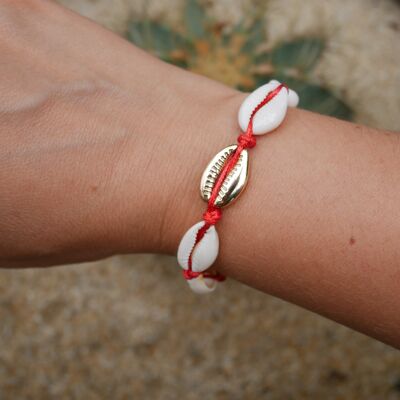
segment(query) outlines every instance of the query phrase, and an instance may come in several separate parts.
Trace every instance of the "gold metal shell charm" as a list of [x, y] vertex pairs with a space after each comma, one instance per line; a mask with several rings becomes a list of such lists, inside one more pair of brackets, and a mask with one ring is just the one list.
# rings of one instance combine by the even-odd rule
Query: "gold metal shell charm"
[[[235, 165], [228, 174], [221, 186], [214, 204], [215, 206], [220, 207], [226, 206], [236, 199], [246, 186], [248, 174], [248, 153], [246, 149], [243, 149]], [[210, 162], [204, 171], [201, 179], [200, 188], [201, 197], [207, 202], [209, 201], [215, 184], [224, 166], [235, 151], [238, 145], [230, 145], [219, 152]]]

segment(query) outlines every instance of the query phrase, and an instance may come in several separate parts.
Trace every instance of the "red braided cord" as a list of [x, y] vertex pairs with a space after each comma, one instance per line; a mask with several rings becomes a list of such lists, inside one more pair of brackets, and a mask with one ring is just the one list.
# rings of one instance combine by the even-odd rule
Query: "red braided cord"
[[188, 269], [183, 271], [184, 279], [189, 280], [202, 276], [206, 278], [211, 278], [218, 281], [222, 281], [226, 279], [222, 274], [209, 272], [198, 272], [192, 271], [192, 255], [195, 247], [202, 239], [209, 228], [217, 223], [223, 215], [221, 209], [214, 204], [223, 183], [229, 173], [236, 164], [242, 151], [247, 148], [253, 148], [256, 144], [256, 140], [253, 131], [253, 120], [255, 115], [262, 107], [268, 103], [284, 88], [288, 89], [285, 84], [281, 84], [273, 90], [269, 92], [266, 96], [255, 108], [252, 112], [247, 129], [245, 134], [240, 134], [237, 139], [238, 145], [234, 152], [225, 164], [213, 188], [211, 196], [208, 202], [208, 206], [206, 211], [203, 215], [204, 224], [197, 233], [195, 243], [189, 256], [188, 265]]

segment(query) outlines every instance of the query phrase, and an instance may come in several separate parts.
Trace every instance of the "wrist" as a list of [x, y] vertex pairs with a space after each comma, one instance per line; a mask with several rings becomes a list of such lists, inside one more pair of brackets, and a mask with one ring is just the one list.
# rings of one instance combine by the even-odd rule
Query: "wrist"
[[[199, 195], [197, 185], [204, 167], [216, 150], [223, 147], [230, 142], [234, 143], [238, 132], [236, 113], [244, 95], [238, 92], [199, 76], [167, 66], [171, 76], [159, 91], [153, 92], [150, 109], [145, 112], [137, 112], [137, 99], [132, 98], [127, 104], [123, 115], [128, 115], [131, 134], [128, 141], [123, 146], [122, 155], [118, 161], [116, 183], [113, 189], [117, 206], [123, 211], [115, 216], [117, 229], [115, 242], [121, 246], [116, 252], [158, 252], [172, 254], [176, 252], [179, 239], [186, 227], [198, 218], [199, 211], [205, 205]], [[116, 206], [112, 206], [110, 212], [112, 213]]]
[[180, 123], [181, 127], [177, 132], [175, 155], [169, 162], [169, 168], [171, 172], [168, 177], [169, 187], [169, 195], [163, 211], [163, 223], [160, 229], [160, 240], [155, 251], [175, 255], [181, 238], [187, 227], [198, 221], [207, 205], [201, 197], [199, 191], [200, 179], [205, 167], [216, 152], [230, 144], [235, 143], [239, 130], [236, 116], [238, 108], [243, 99], [244, 94], [230, 89], [218, 93], [208, 92], [203, 97], [191, 102], [192, 111], [186, 112]]

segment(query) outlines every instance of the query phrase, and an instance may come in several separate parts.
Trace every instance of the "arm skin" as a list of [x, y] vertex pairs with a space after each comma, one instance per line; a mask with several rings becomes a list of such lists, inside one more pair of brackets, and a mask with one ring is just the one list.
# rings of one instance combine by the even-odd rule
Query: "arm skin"
[[[17, 2], [9, 0], [0, 2], [0, 263], [4, 267], [44, 266], [97, 259], [117, 253], [152, 252], [175, 254], [181, 236], [194, 223], [200, 220], [206, 204], [199, 198], [198, 185], [203, 169], [213, 155], [223, 147], [234, 142], [239, 132], [236, 120], [237, 110], [245, 95], [214, 82], [163, 63], [95, 24], [51, 2], [35, 0]], [[224, 217], [218, 225], [221, 247], [217, 265], [219, 271], [244, 283], [307, 308], [400, 348], [400, 138], [398, 134], [376, 130], [299, 110], [291, 110], [282, 126], [272, 134], [259, 138], [257, 146], [250, 151], [251, 173], [248, 187], [238, 202], [224, 210]]]

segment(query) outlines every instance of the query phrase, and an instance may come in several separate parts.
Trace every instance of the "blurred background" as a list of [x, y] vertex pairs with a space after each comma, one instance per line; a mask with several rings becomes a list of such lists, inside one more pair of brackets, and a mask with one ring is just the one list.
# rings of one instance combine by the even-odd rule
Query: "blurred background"
[[[0, 399], [186, 399], [380, 399], [400, 399], [400, 353], [394, 349], [297, 307], [230, 281], [209, 297], [196, 296], [189, 291], [179, 272], [174, 258], [150, 255], [113, 257], [100, 262], [59, 268], [16, 271], [0, 271]], [[376, 127], [400, 131], [400, 3], [393, 0], [213, 0], [141, 0], [59, 0], [62, 4], [96, 21], [164, 60], [244, 90], [250, 90], [273, 77], [284, 80], [299, 91], [302, 99], [301, 107]]]

